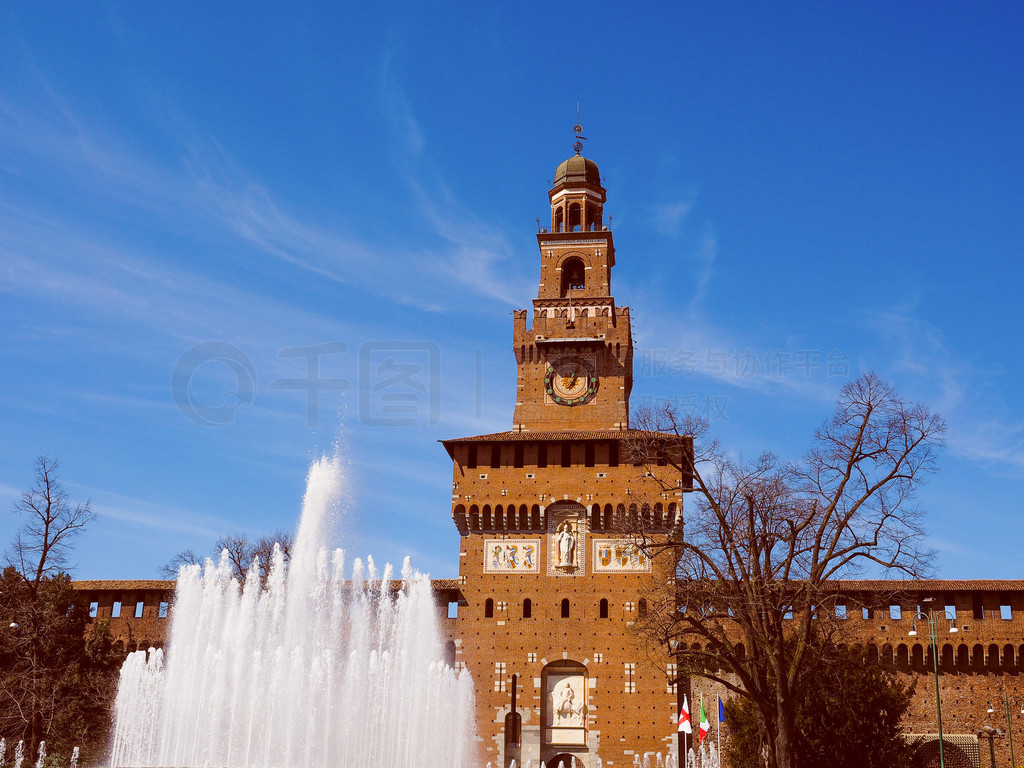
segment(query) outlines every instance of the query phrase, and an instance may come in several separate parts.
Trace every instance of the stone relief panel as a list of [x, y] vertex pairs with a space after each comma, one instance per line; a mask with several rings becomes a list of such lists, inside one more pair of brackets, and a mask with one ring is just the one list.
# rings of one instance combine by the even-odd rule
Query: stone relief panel
[[547, 575], [564, 576], [584, 576], [585, 556], [585, 509], [581, 505], [573, 503], [564, 505], [553, 505], [548, 510], [548, 558]]
[[594, 573], [649, 573], [651, 569], [651, 563], [649, 559], [634, 543], [627, 539], [594, 539], [593, 544], [593, 561], [592, 568]]
[[486, 539], [484, 543], [484, 573], [539, 573], [540, 539]]
[[587, 691], [585, 675], [581, 671], [571, 670], [548, 672], [545, 691], [546, 703], [545, 741], [549, 744], [560, 745], [586, 745]]

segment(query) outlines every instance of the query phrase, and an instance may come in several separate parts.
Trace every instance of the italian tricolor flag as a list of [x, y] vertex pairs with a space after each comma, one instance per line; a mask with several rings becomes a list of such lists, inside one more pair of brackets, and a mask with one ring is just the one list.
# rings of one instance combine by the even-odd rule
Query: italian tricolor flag
[[703, 698], [701, 696], [699, 729], [699, 743], [702, 743], [709, 731], [710, 725], [703, 702]]

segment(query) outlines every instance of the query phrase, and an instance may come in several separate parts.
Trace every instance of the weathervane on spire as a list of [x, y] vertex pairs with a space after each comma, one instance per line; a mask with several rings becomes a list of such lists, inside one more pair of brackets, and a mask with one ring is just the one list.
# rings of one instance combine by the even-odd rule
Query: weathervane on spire
[[588, 140], [583, 136], [581, 135], [582, 127], [580, 124], [580, 106], [578, 100], [577, 107], [577, 122], [574, 129], [576, 140], [573, 145], [573, 148], [577, 156], [581, 153], [583, 146], [582, 141]]

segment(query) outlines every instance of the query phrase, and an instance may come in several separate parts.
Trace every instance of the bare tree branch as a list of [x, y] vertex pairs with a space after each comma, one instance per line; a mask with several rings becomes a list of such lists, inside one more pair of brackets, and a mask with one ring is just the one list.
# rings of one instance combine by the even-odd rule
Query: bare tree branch
[[[926, 574], [931, 560], [914, 495], [924, 478], [934, 470], [946, 427], [941, 418], [922, 405], [906, 403], [875, 374], [867, 374], [843, 387], [833, 417], [816, 430], [812, 447], [801, 461], [783, 462], [769, 452], [746, 464], [733, 459], [708, 437], [706, 421], [676, 413], [670, 405], [641, 409], [633, 419], [639, 431], [628, 440], [627, 454], [654, 493], [676, 488], [680, 474], [693, 484], [680, 532], [668, 538], [653, 538], [634, 531], [649, 555], [673, 557], [676, 564], [676, 582], [649, 597], [643, 630], [672, 646], [680, 673], [702, 675], [751, 700], [762, 719], [774, 768], [790, 768], [793, 764], [795, 703], [809, 682], [809, 648], [826, 655], [835, 626], [829, 619], [840, 596], [832, 583], [868, 568], [915, 578]], [[663, 434], [693, 439], [693, 450], [665, 459]]]
[[289, 559], [293, 545], [293, 534], [279, 530], [251, 541], [245, 534], [231, 534], [221, 535], [214, 544], [209, 555], [204, 557], [189, 549], [176, 554], [168, 563], [160, 567], [160, 573], [170, 578], [175, 578], [183, 565], [200, 565], [208, 559], [217, 562], [226, 551], [234, 577], [243, 582], [255, 564], [261, 584], [265, 585], [269, 574], [275, 547], [279, 547], [286, 563]]
[[72, 541], [94, 517], [88, 501], [73, 505], [68, 494], [58, 479], [59, 462], [42, 455], [36, 461], [36, 475], [32, 489], [23, 493], [14, 505], [13, 512], [21, 518], [21, 524], [7, 555], [6, 562], [17, 569], [18, 573], [30, 584], [37, 585], [43, 578], [68, 569]]

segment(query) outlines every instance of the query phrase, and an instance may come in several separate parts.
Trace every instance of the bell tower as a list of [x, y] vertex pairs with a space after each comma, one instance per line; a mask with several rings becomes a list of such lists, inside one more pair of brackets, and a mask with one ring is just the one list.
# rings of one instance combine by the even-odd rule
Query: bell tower
[[527, 309], [514, 312], [514, 346], [517, 365], [517, 393], [512, 430], [442, 441], [453, 462], [451, 515], [460, 535], [460, 607], [454, 620], [453, 659], [470, 671], [475, 683], [479, 752], [475, 761], [506, 768], [528, 762], [579, 768], [631, 766], [640, 754], [677, 752], [675, 673], [665, 648], [640, 650], [632, 625], [646, 616], [645, 584], [668, 582], [674, 573], [671, 559], [648, 558], [629, 532], [641, 530], [649, 540], [665, 540], [680, 524], [687, 478], [679, 477], [677, 489], [653, 488], [630, 459], [630, 446], [640, 438], [680, 466], [689, 443], [675, 435], [631, 430], [628, 426], [633, 354], [629, 308], [617, 307], [610, 291], [616, 250], [604, 214], [605, 193], [597, 165], [583, 155], [578, 125], [574, 155], [558, 165], [549, 195], [552, 225], [539, 231], [540, 281], [531, 324]]
[[618, 431], [628, 429], [629, 398], [632, 385], [632, 344], [628, 307], [617, 307], [611, 294], [611, 270], [616, 261], [612, 233], [604, 223], [603, 209], [606, 198], [597, 163], [581, 155], [582, 146], [577, 125], [576, 154], [558, 165], [549, 195], [552, 225], [537, 234], [541, 260], [539, 291], [533, 302], [533, 325], [528, 327], [526, 309], [514, 312], [514, 345], [517, 362], [517, 399], [513, 419], [513, 432], [565, 430], [584, 431]]

